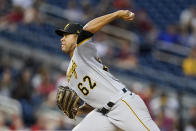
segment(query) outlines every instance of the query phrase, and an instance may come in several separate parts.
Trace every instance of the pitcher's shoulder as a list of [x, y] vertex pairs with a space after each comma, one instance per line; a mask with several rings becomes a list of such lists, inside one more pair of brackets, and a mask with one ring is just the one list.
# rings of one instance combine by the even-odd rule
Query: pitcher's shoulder
[[94, 34], [90, 32], [83, 30], [79, 33], [77, 43], [77, 46], [80, 46], [90, 40], [91, 38]]

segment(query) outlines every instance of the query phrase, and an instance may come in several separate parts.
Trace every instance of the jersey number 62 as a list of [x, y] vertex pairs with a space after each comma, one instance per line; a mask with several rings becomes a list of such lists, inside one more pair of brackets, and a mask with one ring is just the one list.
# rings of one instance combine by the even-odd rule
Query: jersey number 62
[[[91, 78], [89, 76], [85, 76], [84, 78], [83, 76], [83, 82], [84, 82], [88, 81], [90, 89], [94, 89], [96, 86], [96, 82], [93, 82], [92, 84]], [[88, 88], [82, 85], [84, 84], [80, 82], [79, 84], [78, 82], [78, 87], [81, 92], [86, 96], [89, 94], [89, 89], [86, 89]]]

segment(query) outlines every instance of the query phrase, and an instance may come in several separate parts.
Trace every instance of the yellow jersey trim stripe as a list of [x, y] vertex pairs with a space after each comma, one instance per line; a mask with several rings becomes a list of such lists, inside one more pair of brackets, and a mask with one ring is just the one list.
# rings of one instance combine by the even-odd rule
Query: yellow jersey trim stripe
[[121, 99], [129, 108], [136, 117], [145, 128], [147, 131], [150, 131], [148, 127], [142, 122], [134, 111], [131, 107], [125, 100]]
[[78, 46], [82, 45], [84, 43], [90, 39], [91, 38], [88, 38], [84, 40], [78, 44], [76, 45]]

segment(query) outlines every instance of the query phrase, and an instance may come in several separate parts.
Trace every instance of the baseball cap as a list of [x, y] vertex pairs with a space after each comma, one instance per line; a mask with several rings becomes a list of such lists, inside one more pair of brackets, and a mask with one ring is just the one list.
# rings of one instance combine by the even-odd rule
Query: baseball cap
[[56, 29], [55, 31], [57, 35], [61, 36], [69, 34], [79, 34], [83, 28], [83, 26], [77, 23], [68, 23], [70, 24], [65, 24], [67, 25], [63, 28], [65, 29]]

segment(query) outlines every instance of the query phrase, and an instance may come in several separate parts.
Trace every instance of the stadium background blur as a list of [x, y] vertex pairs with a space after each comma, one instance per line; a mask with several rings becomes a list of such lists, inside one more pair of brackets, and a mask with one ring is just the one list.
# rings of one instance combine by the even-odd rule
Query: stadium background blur
[[74, 120], [69, 120], [58, 109], [55, 102], [56, 92], [56, 87], [60, 84], [64, 83], [65, 76], [69, 58], [61, 52], [60, 45], [60, 37], [55, 35], [54, 30], [57, 27], [63, 27], [67, 22], [72, 21], [83, 24], [95, 17], [121, 9], [128, 9], [132, 11], [136, 14], [136, 18], [132, 23], [128, 23], [121, 20], [116, 20], [108, 25], [99, 33], [94, 36], [98, 52], [103, 61], [114, 75], [126, 84], [129, 89], [139, 94], [145, 102], [153, 118], [162, 131], [196, 131], [196, 32], [196, 0], [95, 0], [0, 0], [0, 130], [50, 130], [70, 130], [85, 116], [81, 116]]

